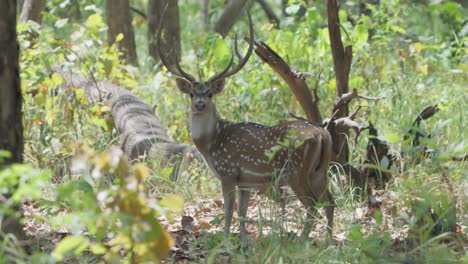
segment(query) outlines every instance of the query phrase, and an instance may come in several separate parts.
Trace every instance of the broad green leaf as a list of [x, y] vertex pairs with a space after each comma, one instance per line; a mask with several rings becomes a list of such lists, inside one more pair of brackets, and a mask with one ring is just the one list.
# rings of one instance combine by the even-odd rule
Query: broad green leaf
[[89, 16], [86, 22], [87, 27], [91, 30], [95, 32], [99, 31], [100, 29], [105, 27], [106, 26], [101, 15], [97, 14], [94, 14]]
[[0, 150], [0, 161], [2, 161], [2, 159], [10, 158], [11, 157], [11, 153], [8, 151], [4, 150]]
[[160, 206], [170, 209], [172, 211], [177, 214], [182, 214], [183, 212], [184, 206], [184, 202], [183, 198], [177, 195], [170, 195], [165, 197], [159, 201]]
[[116, 36], [115, 43], [117, 43], [124, 39], [124, 35], [121, 33], [120, 33]]
[[61, 75], [57, 73], [53, 73], [51, 77], [52, 85], [53, 88], [55, 88], [63, 83], [63, 79]]
[[384, 133], [384, 136], [387, 141], [393, 143], [399, 143], [401, 141], [401, 137], [398, 134], [394, 133]]
[[57, 28], [61, 28], [68, 22], [68, 18], [63, 18], [65, 19], [61, 19], [56, 22], [55, 22], [54, 26]]
[[92, 123], [100, 127], [106, 131], [110, 131], [110, 127], [108, 123], [107, 123], [105, 119], [97, 117], [93, 117], [91, 120]]
[[356, 224], [355, 224], [353, 225], [352, 225], [347, 236], [347, 240], [348, 239], [351, 241], [361, 241], [364, 237], [361, 231], [361, 226]]
[[300, 9], [301, 5], [299, 4], [295, 4], [288, 6], [285, 10], [285, 12], [289, 15], [295, 15]]
[[137, 163], [134, 167], [134, 174], [139, 183], [143, 183], [148, 177], [150, 172], [149, 171], [149, 170], [145, 163]]
[[91, 244], [89, 248], [90, 248], [91, 252], [96, 255], [102, 255], [106, 253], [106, 249], [103, 245], [99, 244], [98, 244], [92, 243], [94, 244]]
[[67, 256], [74, 255], [78, 255], [81, 253], [88, 247], [89, 243], [88, 239], [82, 236], [68, 236], [63, 239], [63, 240], [59, 242], [52, 253], [53, 258], [57, 261], [61, 261], [62, 260]]
[[219, 38], [215, 41], [213, 49], [213, 54], [214, 58], [218, 59], [222, 59], [227, 57], [230, 56], [230, 50], [226, 43], [223, 39]]

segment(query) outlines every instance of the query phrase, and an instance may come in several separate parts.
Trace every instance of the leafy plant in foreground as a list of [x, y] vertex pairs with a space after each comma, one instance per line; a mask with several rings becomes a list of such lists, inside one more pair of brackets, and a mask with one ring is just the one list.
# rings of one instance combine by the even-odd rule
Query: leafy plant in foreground
[[[3, 159], [10, 157], [10, 153], [0, 149], [0, 225], [10, 216], [17, 217], [21, 217], [19, 207], [26, 200], [36, 200], [40, 198], [42, 194], [42, 189], [51, 176], [50, 170], [40, 170], [28, 164], [14, 164], [10, 166], [3, 167]], [[17, 263], [23, 261], [27, 258], [22, 249], [13, 236], [5, 234], [0, 234], [1, 241], [0, 248], [0, 261], [9, 261]]]
[[57, 192], [54, 204], [70, 211], [67, 215], [57, 214], [54, 218], [55, 223], [66, 223], [68, 228], [72, 230], [73, 234], [63, 239], [56, 247], [53, 253], [54, 260], [60, 261], [71, 256], [79, 256], [85, 253], [95, 255], [107, 262], [139, 263], [143, 261], [157, 261], [166, 256], [173, 243], [172, 237], [161, 225], [156, 217], [164, 215], [168, 212], [179, 214], [184, 203], [179, 196], [169, 196], [157, 202], [147, 197], [144, 187], [149, 171], [146, 165], [139, 163], [131, 167], [120, 149], [116, 148], [97, 156], [91, 151], [84, 151], [80, 158], [76, 159], [73, 165], [75, 169], [81, 169], [84, 173], [84, 179], [71, 181], [57, 188]]

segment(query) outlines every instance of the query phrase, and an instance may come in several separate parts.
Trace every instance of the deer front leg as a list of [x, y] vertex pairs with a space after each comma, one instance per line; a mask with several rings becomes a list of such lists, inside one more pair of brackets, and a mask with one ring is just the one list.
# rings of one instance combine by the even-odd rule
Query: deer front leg
[[250, 190], [246, 189], [239, 189], [238, 204], [238, 212], [240, 227], [240, 237], [241, 243], [243, 243], [247, 242], [247, 230], [245, 226], [246, 226], [246, 218], [248, 207], [250, 195]]
[[229, 236], [232, 219], [234, 206], [235, 196], [235, 187], [233, 184], [229, 183], [223, 183], [222, 181], [222, 187], [224, 202], [224, 212], [225, 216], [224, 233], [224, 238], [225, 242], [228, 241], [228, 236]]

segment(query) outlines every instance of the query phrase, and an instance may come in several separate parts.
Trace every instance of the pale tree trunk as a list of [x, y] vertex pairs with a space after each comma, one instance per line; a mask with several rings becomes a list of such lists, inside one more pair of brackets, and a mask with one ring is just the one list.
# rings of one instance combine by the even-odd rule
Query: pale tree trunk
[[24, 23], [28, 21], [29, 20], [31, 20], [40, 24], [42, 23], [42, 12], [44, 11], [45, 5], [45, 0], [24, 0], [24, 2], [21, 10], [20, 19], [19, 18], [20, 23]]
[[[13, 163], [21, 163], [23, 159], [24, 142], [23, 141], [22, 110], [22, 98], [19, 75], [19, 48], [16, 37], [16, 0], [2, 0], [0, 3], [0, 149], [9, 151], [11, 154], [11, 158], [5, 160], [0, 165], [0, 169]], [[5, 217], [2, 222], [1, 231], [13, 234], [20, 240], [25, 240], [25, 235], [22, 226], [17, 219], [12, 216], [2, 215]], [[8, 198], [8, 194], [6, 197], [1, 198]]]
[[124, 38], [120, 41], [119, 46], [120, 51], [123, 53], [124, 59], [128, 62], [132, 64], [137, 64], [137, 58], [134, 33], [131, 22], [130, 8], [128, 0], [106, 0], [107, 23], [109, 28], [108, 31], [108, 42], [110, 46], [115, 42], [116, 38], [119, 34], [123, 34]]
[[[44, 11], [45, 5], [45, 0], [24, 0], [21, 10], [19, 21], [21, 23], [25, 23], [28, 21], [33, 21], [39, 24], [42, 24], [42, 12]], [[36, 42], [35, 40], [39, 37], [39, 34], [35, 31], [32, 32], [27, 34], [27, 37], [30, 42], [32, 47]]]
[[203, 22], [202, 26], [204, 31], [208, 31], [209, 29], [210, 24], [209, 11], [209, 6], [210, 0], [202, 0], [202, 16]]
[[223, 38], [227, 35], [232, 27], [239, 17], [241, 13], [247, 2], [247, 0], [228, 0], [224, 10], [217, 22], [215, 26], [215, 31], [219, 33]]
[[19, 0], [17, 1], [17, 5], [19, 12], [20, 14], [23, 7], [24, 1], [24, 0]]
[[167, 58], [171, 64], [180, 61], [181, 55], [180, 30], [178, 0], [149, 0], [148, 3], [147, 13], [148, 23], [148, 48], [150, 56], [152, 56], [155, 61], [159, 61], [159, 56], [157, 44], [157, 35], [163, 13], [165, 11], [163, 22], [161, 40], [161, 50], [167, 54], [171, 54]]

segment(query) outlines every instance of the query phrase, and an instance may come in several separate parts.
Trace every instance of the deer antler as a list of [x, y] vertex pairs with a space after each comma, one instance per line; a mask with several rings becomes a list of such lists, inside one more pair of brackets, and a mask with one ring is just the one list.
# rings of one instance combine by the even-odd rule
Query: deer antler
[[252, 54], [254, 47], [254, 33], [252, 19], [249, 12], [247, 12], [249, 24], [250, 39], [250, 43], [249, 48], [245, 56], [241, 58], [239, 54], [237, 42], [237, 36], [235, 37], [234, 46], [235, 50], [235, 54], [239, 57], [239, 62], [236, 66], [236, 67], [230, 70], [229, 69], [231, 68], [234, 56], [231, 56], [231, 58], [230, 62], [226, 68], [220, 73], [215, 75], [208, 80], [208, 82], [212, 83], [222, 78], [227, 78], [235, 74], [243, 68]]
[[176, 63], [176, 70], [173, 66], [167, 59], [164, 55], [164, 52], [162, 51], [161, 38], [162, 30], [164, 22], [165, 12], [166, 14], [167, 5], [163, 12], [160, 20], [158, 32], [157, 37], [157, 43], [159, 56], [163, 65], [167, 68], [168, 71], [176, 75], [184, 78], [188, 81], [190, 82], [194, 82], [197, 80], [190, 74], [185, 72], [182, 68], [177, 60], [176, 59], [175, 65]]

